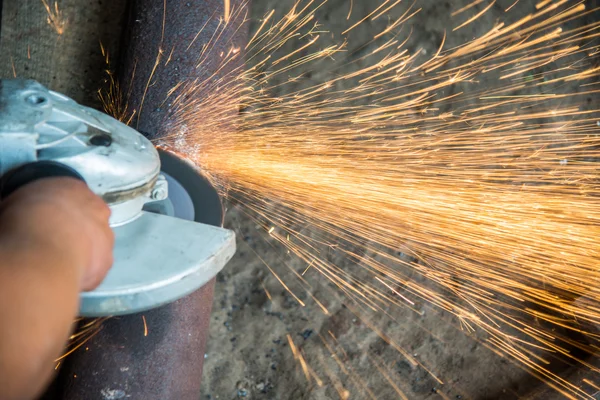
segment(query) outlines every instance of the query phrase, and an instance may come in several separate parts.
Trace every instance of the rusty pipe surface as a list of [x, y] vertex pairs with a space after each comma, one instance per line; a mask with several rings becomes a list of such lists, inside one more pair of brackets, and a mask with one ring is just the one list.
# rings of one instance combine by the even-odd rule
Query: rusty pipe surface
[[[198, 399], [199, 395], [205, 346], [212, 303], [214, 279], [194, 293], [173, 303], [148, 312], [110, 319], [104, 322], [100, 331], [83, 346], [65, 359], [57, 377], [42, 399], [46, 400], [71, 399], [94, 399], [111, 400], [132, 398], [155, 399]], [[145, 337], [143, 314], [148, 330]]]
[[[135, 398], [162, 399], [197, 399], [199, 395], [206, 339], [207, 340], [214, 285], [214, 279], [198, 291], [178, 301], [144, 313], [110, 319], [104, 323], [101, 330], [88, 342], [66, 358], [57, 377], [43, 399], [108, 399]], [[219, 61], [204, 63], [201, 69], [196, 66], [203, 43], [207, 42], [218, 27], [218, 19], [224, 12], [223, 0], [196, 0], [178, 1], [135, 0], [130, 3], [128, 23], [125, 28], [121, 56], [119, 76], [123, 93], [129, 93], [127, 100], [137, 114], [132, 126], [154, 138], [167, 132], [171, 123], [167, 92], [180, 82], [189, 79], [217, 78], [228, 71], [215, 75]], [[242, 48], [247, 39], [247, 27], [233, 29], [216, 46], [234, 43]], [[222, 225], [223, 217], [222, 213], [215, 221], [215, 215], [200, 217], [200, 222]], [[248, 1], [232, 1], [234, 7], [249, 8]], [[198, 35], [200, 28], [206, 24], [204, 30]], [[165, 66], [166, 57], [171, 59]], [[148, 333], [145, 337], [145, 322]]]
[[[209, 43], [220, 24], [219, 18], [224, 14], [224, 0], [166, 1], [166, 10], [162, 1], [138, 0], [132, 2], [130, 23], [125, 28], [125, 49], [122, 53], [120, 76], [123, 92], [130, 92], [129, 104], [131, 109], [136, 111], [132, 126], [154, 138], [159, 137], [167, 131], [172, 122], [171, 109], [166, 94], [179, 83], [197, 80], [218, 79], [240, 65], [242, 58], [222, 69], [220, 54], [224, 54], [233, 46], [243, 49], [248, 38], [246, 13], [249, 9], [249, 0], [231, 0], [232, 9], [240, 10], [236, 19], [225, 31], [219, 33], [219, 40], [213, 40], [214, 46], [211, 53], [214, 57], [203, 62], [201, 67], [197, 65], [204, 44]], [[161, 65], [155, 69], [158, 60]], [[245, 25], [238, 30], [240, 23]]]

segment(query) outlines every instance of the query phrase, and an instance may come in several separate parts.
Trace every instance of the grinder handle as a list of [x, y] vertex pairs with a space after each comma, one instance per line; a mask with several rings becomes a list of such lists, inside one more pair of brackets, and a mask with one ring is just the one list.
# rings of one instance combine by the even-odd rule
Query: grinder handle
[[0, 177], [0, 201], [8, 196], [19, 188], [27, 184], [44, 178], [57, 177], [68, 177], [78, 179], [85, 182], [85, 179], [74, 169], [64, 164], [58, 162], [45, 160], [25, 164], [7, 172], [6, 174]]

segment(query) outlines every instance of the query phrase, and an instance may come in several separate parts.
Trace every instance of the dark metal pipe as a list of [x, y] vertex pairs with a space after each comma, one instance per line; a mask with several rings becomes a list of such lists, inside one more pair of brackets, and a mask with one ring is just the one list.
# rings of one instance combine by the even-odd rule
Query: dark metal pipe
[[[78, 350], [66, 358], [57, 378], [43, 399], [96, 399], [111, 400], [131, 398], [152, 399], [198, 399], [200, 387], [205, 346], [212, 303], [214, 279], [196, 292], [176, 302], [148, 312], [110, 319], [103, 323], [101, 331]], [[148, 334], [144, 337], [144, 324], [142, 314], [147, 322]]]
[[[198, 291], [174, 303], [143, 313], [149, 333], [144, 337], [144, 322], [141, 314], [110, 319], [103, 324], [102, 330], [87, 343], [68, 357], [64, 362], [57, 378], [43, 399], [99, 399], [108, 400], [125, 398], [144, 399], [197, 399], [199, 395], [205, 345], [208, 332], [214, 285], [214, 279]], [[224, 11], [223, 0], [169, 0], [165, 2], [153, 0], [135, 0], [130, 3], [129, 22], [125, 29], [119, 75], [124, 94], [130, 93], [128, 100], [131, 108], [139, 111], [143, 99], [143, 112], [137, 114], [133, 126], [155, 138], [166, 132], [170, 122], [169, 108], [164, 101], [169, 90], [182, 80], [209, 77], [216, 71], [218, 63], [203, 65], [202, 69], [195, 68], [202, 44], [207, 42], [217, 28], [218, 18]], [[227, 34], [237, 46], [242, 48], [247, 39], [247, 28], [237, 29], [231, 28]], [[199, 213], [198, 222], [222, 224], [223, 215]], [[155, 65], [159, 48], [163, 53], [161, 67], [155, 70]], [[234, 7], [249, 7], [246, 1], [232, 1]], [[224, 37], [219, 42], [223, 49], [233, 44]], [[197, 38], [198, 32], [208, 19], [212, 20]], [[147, 84], [154, 70], [151, 87], [147, 90]], [[170, 57], [170, 62], [165, 66], [166, 57]]]
[[[243, 11], [238, 14], [237, 23], [233, 21], [228, 29], [214, 42], [213, 59], [208, 60], [198, 69], [197, 64], [204, 44], [208, 43], [219, 26], [219, 18], [224, 14], [224, 0], [167, 0], [165, 10], [162, 1], [152, 0], [136, 0], [131, 3], [130, 22], [125, 28], [125, 42], [123, 46], [120, 75], [122, 87], [131, 93], [129, 100], [130, 108], [138, 111], [132, 124], [139, 131], [148, 133], [152, 137], [159, 137], [170, 125], [169, 103], [165, 101], [167, 92], [181, 82], [221, 77], [242, 63], [241, 57], [237, 64], [231, 63], [218, 74], [213, 76], [221, 64], [220, 54], [224, 54], [233, 46], [243, 49], [247, 41], [247, 26], [236, 28], [246, 20], [244, 11], [249, 11], [249, 0], [231, 0], [232, 9]], [[155, 69], [159, 48], [162, 53], [160, 66]], [[147, 89], [148, 82], [152, 77], [151, 88]], [[164, 65], [168, 58], [170, 63]], [[164, 25], [164, 37], [162, 33]]]

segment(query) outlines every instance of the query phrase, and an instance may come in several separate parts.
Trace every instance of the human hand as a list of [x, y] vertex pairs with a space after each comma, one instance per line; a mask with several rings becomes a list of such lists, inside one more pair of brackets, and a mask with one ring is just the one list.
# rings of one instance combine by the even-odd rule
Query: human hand
[[10, 195], [0, 206], [0, 223], [14, 246], [30, 246], [30, 251], [55, 251], [77, 266], [75, 273], [79, 273], [80, 291], [92, 290], [102, 282], [113, 262], [114, 235], [108, 224], [110, 209], [103, 200], [92, 192], [85, 183], [71, 178], [45, 178], [23, 186]]
[[80, 292], [94, 289], [103, 279], [111, 266], [114, 237], [109, 225], [110, 208], [100, 198], [90, 191], [86, 184], [73, 178], [44, 178], [25, 185], [16, 190], [0, 203], [0, 321], [0, 375], [1, 399], [36, 398], [52, 376], [52, 360], [59, 356], [67, 339], [77, 312]]

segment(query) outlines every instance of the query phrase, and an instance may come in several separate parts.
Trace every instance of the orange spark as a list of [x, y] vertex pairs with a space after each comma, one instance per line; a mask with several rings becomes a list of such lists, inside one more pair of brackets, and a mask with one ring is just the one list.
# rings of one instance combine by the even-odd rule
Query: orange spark
[[229, 22], [230, 17], [231, 7], [230, 0], [224, 0], [224, 20], [226, 23]]
[[144, 337], [147, 337], [148, 335], [148, 329], [146, 321], [145, 315], [142, 315], [143, 324], [144, 328]]
[[46, 10], [47, 14], [47, 22], [58, 35], [62, 35], [64, 33], [67, 22], [67, 19], [63, 15], [62, 11], [59, 10], [58, 3], [54, 1], [54, 8], [49, 4], [47, 0], [41, 0], [43, 5]]

